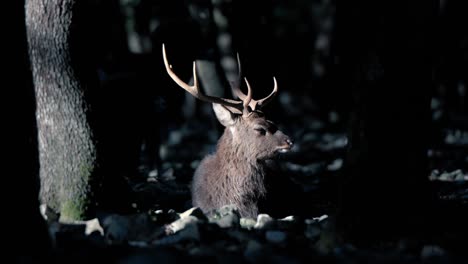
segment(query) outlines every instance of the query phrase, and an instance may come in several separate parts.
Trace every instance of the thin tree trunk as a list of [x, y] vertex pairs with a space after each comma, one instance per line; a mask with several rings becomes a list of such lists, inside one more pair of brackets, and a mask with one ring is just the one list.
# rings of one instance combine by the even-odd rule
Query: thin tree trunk
[[43, 202], [53, 209], [60, 212], [62, 220], [82, 219], [92, 207], [90, 183], [93, 179], [96, 163], [96, 150], [92, 132], [90, 126], [89, 109], [86, 98], [86, 82], [78, 75], [82, 71], [71, 49], [73, 45], [72, 40], [75, 33], [73, 21], [75, 20], [76, 0], [27, 0], [26, 5], [26, 16], [27, 36], [37, 103], [36, 115], [38, 127], [41, 189], [40, 196]]

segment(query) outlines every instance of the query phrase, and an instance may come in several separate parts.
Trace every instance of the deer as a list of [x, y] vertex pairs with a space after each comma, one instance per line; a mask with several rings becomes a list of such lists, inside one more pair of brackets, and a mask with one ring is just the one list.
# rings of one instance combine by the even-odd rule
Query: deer
[[247, 95], [240, 90], [241, 79], [241, 68], [239, 54], [237, 54], [238, 66], [238, 80], [230, 83], [233, 94], [240, 100], [209, 96], [201, 92], [197, 78], [196, 61], [193, 62], [193, 85], [187, 84], [176, 75], [168, 61], [164, 44], [162, 48], [164, 64], [167, 72], [171, 79], [179, 86], [199, 100], [211, 103], [217, 120], [226, 128], [217, 143], [215, 152], [204, 157], [195, 171], [191, 185], [192, 206], [198, 207], [206, 214], [225, 205], [235, 205], [241, 217], [256, 218], [259, 213], [259, 204], [266, 199], [267, 191], [265, 181], [271, 173], [269, 162], [279, 154], [289, 152], [293, 146], [292, 140], [285, 134], [271, 121], [267, 119], [262, 111], [263, 107], [272, 100], [277, 93], [278, 89], [276, 78], [273, 76], [274, 86], [273, 91], [265, 98], [258, 100], [252, 99], [252, 90], [246, 77], [244, 79], [247, 89]]

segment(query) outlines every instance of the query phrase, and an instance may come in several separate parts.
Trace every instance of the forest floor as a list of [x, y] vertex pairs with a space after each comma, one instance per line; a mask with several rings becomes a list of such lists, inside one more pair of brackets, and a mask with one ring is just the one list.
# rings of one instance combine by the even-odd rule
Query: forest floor
[[[332, 112], [321, 116], [299, 114], [291, 119], [293, 123], [283, 124], [295, 140], [295, 147], [291, 152], [281, 156], [279, 164], [283, 173], [301, 186], [308, 199], [307, 204], [300, 204], [311, 208], [309, 217], [297, 216], [286, 216], [277, 220], [263, 213], [256, 219], [240, 218], [234, 207], [226, 206], [208, 216], [196, 208], [191, 208], [189, 186], [194, 170], [204, 155], [213, 151], [217, 138], [212, 123], [194, 120], [169, 132], [168, 139], [161, 147], [162, 166], [158, 172], [150, 172], [144, 181], [132, 181], [131, 185], [137, 196], [134, 205], [137, 213], [129, 215], [110, 214], [88, 222], [68, 224], [50, 221], [50, 227], [57, 249], [57, 257], [67, 263], [80, 263], [94, 261], [105, 263], [171, 263], [188, 261], [195, 263], [298, 263], [306, 262], [353, 263], [468, 263], [468, 234], [458, 233], [453, 228], [441, 235], [439, 241], [409, 241], [403, 239], [394, 243], [384, 244], [377, 241], [375, 247], [359, 248], [349, 243], [341, 243], [334, 231], [334, 210], [336, 206], [337, 183], [346, 150], [347, 142], [343, 121], [337, 113]], [[460, 217], [466, 217], [468, 210], [468, 116], [445, 114], [443, 119], [438, 114], [438, 109], [434, 108], [434, 140], [428, 152], [431, 172], [428, 176], [441, 202], [456, 213], [460, 210]], [[295, 114], [292, 107], [288, 114]]]

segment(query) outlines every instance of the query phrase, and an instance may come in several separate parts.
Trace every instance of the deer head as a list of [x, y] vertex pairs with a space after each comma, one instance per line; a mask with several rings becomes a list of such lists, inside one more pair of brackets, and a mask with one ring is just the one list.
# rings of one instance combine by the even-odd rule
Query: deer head
[[164, 44], [163, 45], [163, 57], [165, 66], [168, 74], [179, 86], [197, 98], [203, 101], [212, 103], [213, 108], [217, 118], [222, 125], [226, 127], [231, 134], [231, 141], [228, 145], [233, 148], [238, 148], [247, 159], [257, 161], [272, 158], [278, 153], [283, 153], [289, 151], [293, 144], [289, 137], [279, 130], [273, 122], [266, 119], [261, 109], [276, 95], [278, 88], [276, 79], [273, 76], [274, 88], [270, 95], [262, 99], [258, 100], [252, 99], [252, 93], [250, 85], [246, 77], [244, 80], [248, 89], [247, 95], [240, 90], [241, 76], [241, 68], [239, 56], [237, 55], [239, 71], [239, 79], [231, 83], [232, 92], [241, 100], [235, 100], [205, 95], [201, 92], [198, 83], [196, 69], [196, 63], [193, 61], [193, 85], [189, 85], [183, 81], [173, 72], [172, 67], [168, 62]]

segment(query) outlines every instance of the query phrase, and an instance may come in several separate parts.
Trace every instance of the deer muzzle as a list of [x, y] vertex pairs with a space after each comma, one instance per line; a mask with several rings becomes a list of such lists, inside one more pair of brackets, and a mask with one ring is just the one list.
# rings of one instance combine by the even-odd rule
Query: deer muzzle
[[280, 153], [285, 153], [290, 151], [293, 146], [293, 143], [291, 139], [287, 138], [283, 141], [286, 143], [277, 147], [276, 151]]

